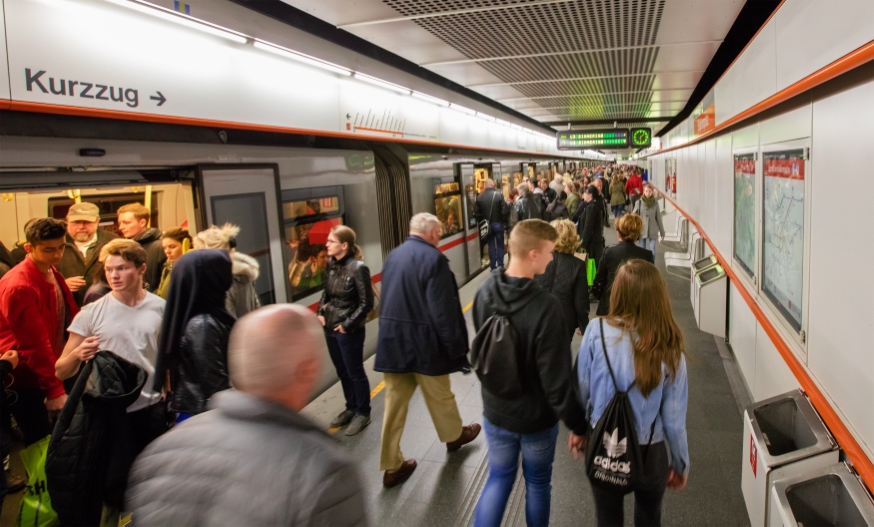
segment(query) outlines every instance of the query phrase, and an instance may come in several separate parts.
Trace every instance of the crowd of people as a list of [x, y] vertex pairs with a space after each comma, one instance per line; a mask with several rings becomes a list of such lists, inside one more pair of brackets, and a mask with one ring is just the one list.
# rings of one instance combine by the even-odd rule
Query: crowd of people
[[[590, 474], [599, 525], [622, 525], [623, 496], [635, 493], [637, 525], [659, 525], [664, 489], [684, 487], [689, 467], [685, 427], [687, 385], [682, 335], [673, 320], [665, 284], [656, 268], [653, 241], [664, 232], [653, 188], [642, 184], [638, 169], [611, 167], [522, 183], [506, 199], [489, 179], [475, 203], [476, 220], [488, 222], [487, 244], [492, 271], [476, 293], [472, 311], [475, 336], [469, 335], [448, 259], [437, 247], [446, 226], [430, 212], [413, 215], [407, 240], [384, 259], [380, 292], [376, 291], [353, 228], [336, 224], [327, 236], [318, 278], [323, 291], [315, 312], [290, 304], [261, 307], [256, 291], [257, 261], [235, 250], [238, 226], [212, 226], [193, 235], [181, 227], [161, 231], [149, 227], [149, 210], [138, 203], [118, 209], [119, 236], [99, 228], [99, 209], [90, 203], [73, 204], [65, 221], [43, 217], [27, 222], [21, 259], [0, 247], [0, 352], [0, 373], [13, 400], [3, 397], [3, 438], [10, 437], [12, 414], [26, 450], [47, 440], [44, 472], [47, 494], [61, 525], [99, 525], [127, 510], [141, 525], [354, 525], [367, 523], [359, 467], [325, 432], [299, 412], [309, 403], [327, 355], [339, 379], [346, 405], [329, 425], [353, 437], [371, 424], [371, 388], [363, 362], [366, 322], [379, 300], [379, 328], [374, 369], [383, 374], [385, 400], [379, 463], [385, 489], [404, 484], [416, 470], [417, 462], [404, 456], [401, 446], [410, 400], [418, 386], [446, 452], [456, 452], [485, 432], [489, 475], [474, 514], [475, 526], [499, 526], [521, 461], [526, 487], [527, 525], [549, 524], [552, 468], [561, 419], [569, 428], [568, 449], [598, 473], [633, 464], [624, 458], [626, 448], [637, 456], [625, 488], [603, 484]], [[464, 422], [451, 388], [450, 374], [474, 370], [482, 382], [483, 424]], [[635, 427], [621, 449], [596, 433], [607, 426], [619, 393], [627, 398]], [[619, 243], [606, 249], [603, 232], [611, 218], [603, 189], [609, 189], [611, 207], [621, 193], [627, 201], [612, 210]], [[572, 362], [571, 341], [577, 330], [583, 337], [577, 361]], [[588, 320], [592, 295], [599, 300], [596, 319]], [[587, 262], [599, 262], [594, 275]], [[596, 456], [602, 446], [610, 456]]]

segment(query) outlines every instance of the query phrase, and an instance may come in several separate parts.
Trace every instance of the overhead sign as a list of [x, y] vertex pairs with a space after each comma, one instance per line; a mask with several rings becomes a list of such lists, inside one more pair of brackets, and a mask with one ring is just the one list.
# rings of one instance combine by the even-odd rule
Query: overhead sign
[[647, 148], [651, 146], [652, 142], [652, 132], [650, 128], [632, 128], [629, 133], [630, 141], [630, 146], [634, 148]]
[[612, 129], [590, 130], [570, 130], [557, 132], [557, 147], [562, 150], [600, 149], [607, 148], [614, 149], [627, 148], [629, 145], [629, 130], [624, 128], [610, 128]]

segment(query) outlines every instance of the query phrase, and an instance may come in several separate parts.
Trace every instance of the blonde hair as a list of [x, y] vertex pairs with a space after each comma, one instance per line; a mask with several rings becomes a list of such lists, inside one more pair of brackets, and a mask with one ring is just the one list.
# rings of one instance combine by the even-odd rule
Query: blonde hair
[[237, 236], [240, 231], [240, 227], [226, 222], [223, 226], [219, 227], [214, 225], [205, 230], [198, 233], [194, 238], [194, 247], [200, 249], [218, 249], [230, 251], [231, 247], [231, 240]]
[[524, 257], [529, 251], [541, 249], [543, 242], [555, 242], [558, 237], [556, 229], [546, 222], [538, 219], [529, 219], [518, 222], [511, 232], [509, 244], [511, 257]]
[[634, 213], [628, 213], [620, 217], [615, 223], [615, 228], [623, 240], [634, 241], [638, 241], [641, 237], [643, 229], [643, 222], [641, 217]]
[[570, 254], [573, 255], [580, 244], [581, 240], [577, 232], [575, 224], [571, 221], [567, 219], [553, 220], [550, 224], [556, 231], [558, 236], [554, 250], [560, 253]]
[[137, 202], [124, 205], [117, 210], [117, 214], [120, 215], [128, 212], [132, 213], [137, 220], [149, 220], [151, 216], [149, 209], [142, 204]]
[[147, 258], [146, 252], [138, 242], [128, 239], [118, 238], [112, 240], [102, 247], [99, 254], [99, 261], [104, 262], [109, 255], [120, 256], [125, 260], [133, 263], [138, 268], [146, 264]]
[[348, 245], [347, 254], [352, 254], [356, 260], [363, 260], [363, 252], [360, 247], [356, 244], [357, 237], [355, 231], [349, 227], [344, 225], [337, 225], [332, 228], [330, 232], [338, 239], [340, 243], [347, 243]]

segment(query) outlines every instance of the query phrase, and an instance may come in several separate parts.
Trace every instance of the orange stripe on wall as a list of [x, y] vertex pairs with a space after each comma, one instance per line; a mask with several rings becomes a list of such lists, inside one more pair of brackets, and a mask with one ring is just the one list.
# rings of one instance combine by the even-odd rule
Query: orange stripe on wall
[[731, 280], [735, 283], [738, 290], [762, 327], [765, 331], [794, 375], [823, 420], [869, 489], [874, 491], [874, 465], [835, 411], [789, 347], [766, 316], [757, 302], [741, 283], [728, 261], [719, 252], [714, 244], [697, 222], [669, 197], [661, 194], [685, 217], [695, 226], [710, 248]]

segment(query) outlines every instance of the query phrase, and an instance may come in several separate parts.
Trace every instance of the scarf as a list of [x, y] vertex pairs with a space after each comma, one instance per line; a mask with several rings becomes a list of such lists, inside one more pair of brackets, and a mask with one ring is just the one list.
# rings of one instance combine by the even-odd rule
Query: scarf
[[644, 196], [641, 198], [647, 208], [652, 208], [654, 207], [656, 203], [656, 198], [654, 194], [653, 196], [652, 196], [648, 198]]

